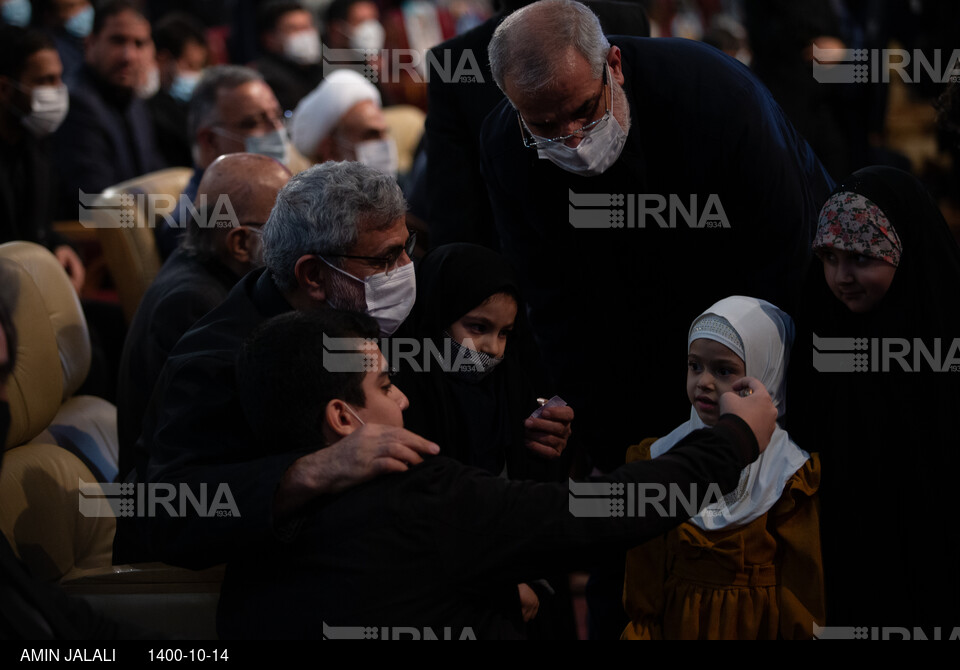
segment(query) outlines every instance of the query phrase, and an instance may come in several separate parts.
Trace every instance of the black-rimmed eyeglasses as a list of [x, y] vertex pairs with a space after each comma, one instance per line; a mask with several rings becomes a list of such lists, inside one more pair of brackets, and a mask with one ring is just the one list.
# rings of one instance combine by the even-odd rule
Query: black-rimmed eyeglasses
[[376, 269], [380, 269], [385, 272], [389, 272], [395, 268], [404, 254], [411, 258], [415, 248], [416, 242], [416, 231], [408, 231], [409, 236], [405, 244], [399, 251], [395, 251], [387, 256], [378, 257], [342, 254], [333, 254], [318, 252], [314, 252], [319, 256], [326, 258], [344, 258], [364, 261]]

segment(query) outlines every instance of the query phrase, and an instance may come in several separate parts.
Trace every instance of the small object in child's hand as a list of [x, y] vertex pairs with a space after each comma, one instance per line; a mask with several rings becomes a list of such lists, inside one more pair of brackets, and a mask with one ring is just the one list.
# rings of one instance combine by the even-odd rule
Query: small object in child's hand
[[747, 397], [753, 394], [753, 389], [748, 387], [745, 388], [741, 390], [739, 395], [742, 397]]
[[540, 418], [544, 409], [554, 407], [563, 407], [568, 404], [558, 396], [554, 396], [548, 400], [542, 398], [538, 398], [537, 401], [540, 405], [535, 411], [531, 413], [530, 418]]

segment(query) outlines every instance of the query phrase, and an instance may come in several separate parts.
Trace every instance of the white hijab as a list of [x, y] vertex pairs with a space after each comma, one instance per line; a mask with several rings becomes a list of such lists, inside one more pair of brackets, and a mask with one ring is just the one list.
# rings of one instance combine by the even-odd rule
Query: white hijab
[[[794, 333], [792, 318], [768, 302], [753, 298], [734, 296], [720, 301], [698, 317], [691, 326], [688, 337], [688, 348], [695, 339], [711, 339], [727, 346], [743, 358], [747, 375], [759, 379], [768, 390], [781, 418], [785, 412], [785, 375]], [[709, 505], [689, 520], [703, 530], [715, 530], [733, 526], [743, 526], [765, 514], [779, 499], [787, 482], [809, 459], [809, 454], [798, 447], [778, 424], [767, 448], [756, 461], [742, 471], [738, 488], [719, 501]], [[698, 416], [695, 408], [691, 408], [691, 418], [651, 446], [651, 457], [655, 458], [665, 453], [692, 431], [707, 427]], [[720, 317], [721, 328], [710, 326], [717, 323], [716, 317]], [[734, 332], [724, 329], [722, 325], [728, 325]]]

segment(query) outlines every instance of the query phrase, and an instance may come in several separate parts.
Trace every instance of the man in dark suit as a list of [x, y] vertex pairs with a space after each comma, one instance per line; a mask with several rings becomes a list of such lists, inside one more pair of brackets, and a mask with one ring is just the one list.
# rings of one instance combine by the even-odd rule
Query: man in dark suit
[[[205, 169], [218, 157], [225, 154], [244, 152], [265, 155], [285, 164], [290, 161], [289, 141], [283, 125], [283, 114], [275, 95], [258, 72], [250, 68], [232, 65], [221, 65], [207, 68], [193, 92], [188, 109], [188, 135], [192, 144], [194, 171], [181, 196], [193, 201]], [[176, 227], [165, 222], [155, 227], [155, 237], [161, 258], [166, 259], [172, 254], [185, 230], [179, 218], [180, 210], [175, 210], [173, 217]]]
[[[168, 356], [182, 335], [207, 313], [222, 302], [236, 282], [249, 271], [262, 266], [261, 228], [268, 218], [279, 191], [289, 179], [291, 173], [276, 160], [256, 154], [236, 153], [220, 157], [204, 172], [194, 204], [205, 218], [198, 222], [188, 217], [186, 238], [164, 265], [144, 296], [130, 325], [121, 360], [117, 402], [121, 480], [133, 467], [132, 450], [141, 432], [142, 424], [155, 383]], [[229, 218], [219, 221], [212, 220], [215, 213], [225, 214]]]
[[[485, 183], [480, 171], [480, 130], [485, 117], [505, 98], [491, 75], [487, 48], [496, 28], [510, 13], [528, 4], [531, 0], [504, 0], [502, 11], [471, 31], [440, 44], [433, 50], [439, 62], [478, 64], [482, 76], [475, 81], [444, 81], [439, 77], [431, 77], [429, 84], [429, 111], [425, 123], [427, 160], [426, 165], [425, 212], [419, 212], [427, 222], [431, 233], [431, 246], [467, 241], [497, 249], [498, 243]], [[637, 4], [604, 0], [591, 0], [585, 3], [597, 14], [605, 33], [649, 36], [649, 26], [643, 8]], [[461, 61], [466, 55], [472, 55], [474, 61]], [[450, 61], [443, 58], [449, 51]]]
[[70, 112], [56, 136], [61, 180], [60, 218], [77, 218], [78, 189], [86, 193], [98, 193], [112, 185], [159, 169], [164, 166], [155, 147], [152, 123], [146, 105], [135, 96], [136, 85], [145, 65], [151, 43], [150, 25], [133, 3], [121, 0], [104, 5], [97, 13], [92, 33], [86, 45], [84, 66], [70, 93]]
[[56, 256], [70, 276], [74, 287], [79, 291], [84, 281], [84, 266], [76, 252], [63, 237], [52, 231], [53, 204], [49, 195], [54, 187], [49, 134], [58, 127], [67, 111], [68, 101], [61, 77], [63, 67], [50, 39], [40, 33], [5, 26], [0, 36], [0, 243], [16, 240], [36, 242], [49, 248]]
[[160, 91], [147, 101], [155, 127], [157, 146], [169, 166], [189, 166], [193, 165], [192, 140], [188, 131], [188, 108], [191, 97], [207, 63], [209, 53], [202, 25], [189, 15], [181, 13], [167, 15], [154, 26], [154, 36], [160, 80]]
[[277, 97], [284, 111], [294, 111], [298, 102], [320, 83], [323, 73], [320, 63], [321, 54], [319, 36], [315, 26], [312, 14], [299, 3], [291, 0], [271, 0], [258, 9], [258, 25], [262, 55], [253, 65], [262, 75]]
[[136, 445], [137, 481], [186, 487], [197, 492], [206, 487], [227, 486], [239, 512], [233, 516], [172, 516], [159, 509], [140, 517], [119, 517], [114, 550], [115, 562], [155, 560], [192, 568], [216, 565], [246, 551], [258, 539], [281, 536], [309, 504], [384, 472], [402, 470], [421, 460], [421, 453], [437, 453], [440, 447], [406, 431], [369, 426], [332, 448], [304, 454], [270, 453], [271, 444], [260, 441], [251, 431], [238, 396], [235, 375], [235, 358], [246, 335], [269, 317], [295, 310], [320, 310], [332, 307], [370, 311], [391, 335], [412, 309], [415, 293], [411, 239], [405, 223], [406, 204], [393, 176], [359, 163], [330, 161], [297, 174], [283, 188], [263, 230], [265, 267], [246, 274], [222, 303], [197, 322], [174, 347], [155, 386]]
[[[762, 84], [740, 63], [711, 47], [688, 40], [604, 36], [595, 16], [578, 2], [543, 0], [512, 14], [500, 25], [490, 45], [491, 69], [507, 96], [486, 118], [481, 135], [481, 159], [503, 253], [517, 269], [542, 355], [558, 384], [558, 393], [586, 419], [580, 435], [589, 434], [594, 464], [606, 471], [622, 463], [623, 449], [636, 427], [632, 419], [633, 393], [612, 393], [602, 398], [588, 391], [599, 383], [615, 392], [636, 375], [668, 380], [684, 357], [688, 323], [704, 305], [729, 295], [756, 295], [790, 311], [797, 301], [819, 210], [833, 186], [828, 174]], [[665, 431], [686, 414], [682, 397], [668, 392], [652, 396], [648, 430]], [[625, 358], [616, 349], [591, 346], [583, 341], [584, 317], [595, 334], [631, 333], [639, 355]], [[576, 42], [577, 30], [590, 30], [591, 40]]]

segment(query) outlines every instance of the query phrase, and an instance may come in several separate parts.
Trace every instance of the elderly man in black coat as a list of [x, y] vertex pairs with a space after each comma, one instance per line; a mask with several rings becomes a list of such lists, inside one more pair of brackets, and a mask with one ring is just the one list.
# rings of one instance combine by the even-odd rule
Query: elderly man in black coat
[[[606, 471], [623, 462], [625, 446], [642, 434], [662, 434], [687, 414], [681, 378], [688, 322], [714, 300], [738, 293], [763, 298], [789, 311], [793, 306], [808, 261], [816, 217], [833, 184], [806, 142], [797, 134], [765, 88], [738, 62], [709, 46], [685, 40], [615, 37], [608, 41], [594, 15], [581, 4], [567, 0], [545, 0], [515, 12], [500, 25], [490, 45], [491, 72], [508, 97], [486, 118], [481, 137], [481, 157], [502, 250], [519, 274], [544, 362], [558, 384], [558, 393], [577, 409], [582, 443], [588, 445], [593, 464]], [[636, 417], [638, 394], [650, 411]]]

